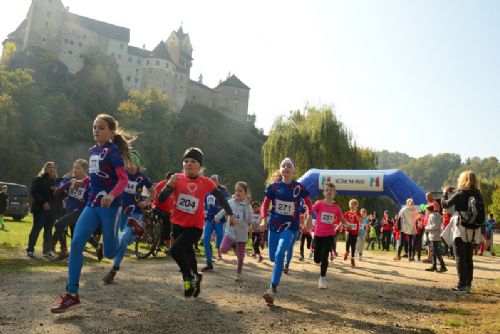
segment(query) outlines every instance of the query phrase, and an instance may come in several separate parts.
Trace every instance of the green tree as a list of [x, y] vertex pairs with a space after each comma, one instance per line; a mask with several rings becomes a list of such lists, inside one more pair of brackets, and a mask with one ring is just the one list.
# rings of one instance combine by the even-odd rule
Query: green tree
[[500, 187], [497, 187], [492, 196], [492, 200], [490, 206], [489, 204], [488, 211], [491, 213], [493, 213], [495, 219], [498, 220], [500, 219]]

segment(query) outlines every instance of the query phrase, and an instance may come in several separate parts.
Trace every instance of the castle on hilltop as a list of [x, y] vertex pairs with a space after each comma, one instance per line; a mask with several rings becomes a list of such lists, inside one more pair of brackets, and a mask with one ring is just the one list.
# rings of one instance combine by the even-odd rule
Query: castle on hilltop
[[220, 111], [228, 116], [241, 121], [247, 121], [249, 94], [249, 88], [234, 75], [228, 76], [226, 80], [219, 83], [214, 89], [190, 79], [190, 71], [192, 64], [192, 47], [189, 36], [181, 27], [177, 31], [173, 31], [167, 39], [161, 42], [151, 51], [129, 45], [130, 37], [130, 29], [99, 21], [69, 12], [69, 8], [65, 8], [60, 0], [33, 0], [26, 18], [21, 24], [3, 43], [5, 51], [7, 43], [14, 43], [17, 50], [25, 50], [32, 47], [42, 48], [54, 54], [61, 62], [65, 64], [70, 72], [75, 73], [82, 69], [85, 51], [89, 47], [96, 47], [115, 58], [125, 89], [145, 91], [149, 86], [154, 86], [165, 93], [169, 98], [169, 107], [174, 112], [179, 112], [186, 103], [197, 103]]

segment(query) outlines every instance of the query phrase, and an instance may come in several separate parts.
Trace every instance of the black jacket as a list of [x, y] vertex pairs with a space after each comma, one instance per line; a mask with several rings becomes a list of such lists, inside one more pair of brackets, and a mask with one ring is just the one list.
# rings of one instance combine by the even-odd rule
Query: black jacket
[[0, 192], [0, 214], [3, 214], [5, 212], [7, 205], [7, 201], [9, 197], [8, 194], [3, 194], [5, 193]]
[[479, 190], [475, 189], [459, 189], [454, 193], [450, 194], [444, 193], [441, 200], [441, 204], [443, 208], [447, 208], [455, 206], [455, 211], [467, 211], [468, 207], [468, 203], [469, 197], [474, 196], [479, 201], [477, 202], [483, 203], [482, 195]]
[[51, 180], [48, 174], [44, 174], [41, 176], [37, 176], [33, 181], [31, 185], [31, 191], [32, 201], [31, 212], [36, 213], [43, 211], [43, 205], [46, 201], [52, 208], [54, 204], [54, 200], [53, 189], [55, 186], [55, 180]]

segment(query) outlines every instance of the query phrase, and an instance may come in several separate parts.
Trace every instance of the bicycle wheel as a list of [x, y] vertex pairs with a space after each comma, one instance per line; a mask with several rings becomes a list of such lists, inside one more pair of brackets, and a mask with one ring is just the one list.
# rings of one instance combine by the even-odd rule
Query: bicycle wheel
[[150, 256], [155, 250], [157, 246], [158, 242], [158, 236], [159, 232], [158, 229], [158, 225], [151, 222], [148, 218], [143, 218], [145, 230], [142, 236], [136, 240], [135, 247], [135, 253], [136, 257], [140, 259], [144, 259]]

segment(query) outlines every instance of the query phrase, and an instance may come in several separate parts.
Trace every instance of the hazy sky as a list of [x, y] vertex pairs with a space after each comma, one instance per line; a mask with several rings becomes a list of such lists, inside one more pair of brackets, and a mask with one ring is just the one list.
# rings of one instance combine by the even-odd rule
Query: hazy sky
[[[445, 152], [458, 153], [464, 158], [471, 156], [500, 156], [500, 141], [497, 133], [500, 125], [500, 0], [446, 0], [282, 1], [183, 0], [179, 1], [142, 0], [62, 0], [74, 13], [129, 28], [131, 32], [131, 45], [152, 49], [182, 23], [184, 31], [189, 33], [194, 50], [191, 77], [194, 81], [202, 74], [206, 85], [213, 87], [230, 72], [236, 75], [251, 88], [249, 112], [257, 115], [257, 126], [268, 132], [276, 116], [311, 105], [333, 105], [338, 116], [354, 134], [358, 145], [380, 150], [399, 151], [415, 157]], [[0, 35], [1, 41], [19, 25], [27, 13], [31, 0], [1, 0]]]

